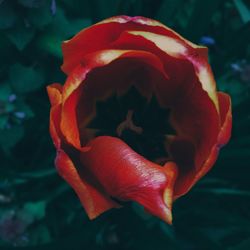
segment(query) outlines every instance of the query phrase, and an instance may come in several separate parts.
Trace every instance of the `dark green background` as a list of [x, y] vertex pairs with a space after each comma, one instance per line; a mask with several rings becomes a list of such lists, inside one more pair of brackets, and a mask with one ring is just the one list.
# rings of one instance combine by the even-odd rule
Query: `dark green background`
[[[38, 0], [0, 0], [0, 168], [0, 249], [7, 249], [22, 246], [26, 249], [142, 249], [146, 250], [177, 249], [211, 249], [246, 250], [250, 249], [250, 114], [249, 110], [250, 106], [250, 2], [242, 0], [116, 0], [58, 0], [54, 1]], [[93, 221], [89, 221], [75, 194], [57, 174], [54, 167], [55, 151], [48, 132], [49, 104], [45, 86], [53, 82], [64, 82], [65, 77], [59, 69], [62, 63], [61, 42], [71, 37], [81, 29], [104, 18], [118, 14], [141, 15], [154, 18], [164, 23], [195, 43], [204, 42], [204, 35], [213, 39], [209, 43], [210, 60], [219, 89], [229, 93], [233, 102], [233, 133], [231, 141], [221, 152], [219, 159], [212, 171], [195, 186], [189, 193], [174, 204], [174, 222], [172, 227], [144, 213], [141, 207], [134, 204], [127, 204], [123, 209], [109, 211]]]

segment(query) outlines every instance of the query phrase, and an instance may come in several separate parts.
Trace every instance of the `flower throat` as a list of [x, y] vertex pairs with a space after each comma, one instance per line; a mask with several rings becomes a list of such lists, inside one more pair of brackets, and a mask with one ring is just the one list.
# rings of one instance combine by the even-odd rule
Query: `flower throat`
[[132, 87], [122, 96], [113, 95], [103, 101], [98, 101], [96, 104], [96, 115], [85, 128], [96, 130], [95, 136], [107, 135], [121, 138], [125, 142], [138, 153], [148, 159], [161, 164], [169, 157], [165, 146], [167, 138], [166, 136], [175, 134], [175, 132], [168, 122], [170, 110], [166, 109], [160, 107], [155, 96], [149, 101], [138, 92], [135, 87]]

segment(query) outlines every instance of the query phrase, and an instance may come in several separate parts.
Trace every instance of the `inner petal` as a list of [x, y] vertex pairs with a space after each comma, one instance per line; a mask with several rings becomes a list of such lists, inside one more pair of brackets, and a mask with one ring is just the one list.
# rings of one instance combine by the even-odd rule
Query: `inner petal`
[[[168, 140], [168, 136], [176, 133], [169, 122], [170, 108], [164, 104], [160, 103], [158, 94], [155, 87], [164, 81], [164, 76], [146, 63], [134, 59], [123, 59], [114, 62], [106, 67], [97, 68], [90, 73], [81, 88], [82, 93], [77, 108], [78, 128], [82, 145], [85, 145], [94, 138], [100, 136], [107, 135], [115, 137], [119, 137], [137, 152], [152, 161], [163, 164], [169, 159], [169, 155], [167, 151]], [[117, 131], [121, 130], [118, 134]]]
[[86, 129], [92, 130], [94, 137], [106, 135], [120, 138], [124, 141], [138, 153], [142, 155], [146, 158], [161, 164], [165, 163], [169, 157], [166, 146], [168, 135], [176, 134], [174, 130], [170, 125], [168, 121], [170, 112], [170, 109], [160, 107], [158, 103], [157, 98], [153, 95], [149, 100], [141, 95], [141, 93], [133, 85], [127, 92], [120, 96], [119, 94], [113, 93], [107, 98], [105, 100], [96, 102], [95, 117], [86, 125]]

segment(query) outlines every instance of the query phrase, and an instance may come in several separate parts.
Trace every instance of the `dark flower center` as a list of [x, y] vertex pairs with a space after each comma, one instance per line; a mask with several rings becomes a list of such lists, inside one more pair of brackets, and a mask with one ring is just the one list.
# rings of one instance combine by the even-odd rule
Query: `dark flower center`
[[98, 101], [96, 104], [96, 116], [87, 126], [87, 128], [96, 130], [96, 136], [107, 135], [119, 137], [138, 153], [148, 159], [160, 163], [169, 157], [166, 149], [167, 135], [173, 135], [175, 132], [168, 122], [169, 118], [170, 110], [165, 108], [160, 107], [155, 96], [152, 97], [150, 101], [138, 92], [135, 87], [131, 87], [123, 96], [112, 95], [104, 101]]

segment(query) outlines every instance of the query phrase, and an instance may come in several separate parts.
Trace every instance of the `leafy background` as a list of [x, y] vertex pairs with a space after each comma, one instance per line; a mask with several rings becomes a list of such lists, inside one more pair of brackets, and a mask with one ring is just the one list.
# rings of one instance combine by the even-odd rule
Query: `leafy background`
[[[9, 249], [20, 247], [27, 249], [190, 249], [218, 249], [239, 250], [250, 249], [250, 168], [249, 164], [250, 146], [250, 95], [250, 2], [242, 0], [212, 0], [208, 1], [196, 0], [76, 0], [0, 0], [0, 163], [0, 249]], [[66, 183], [57, 174], [54, 167], [55, 150], [48, 133], [49, 104], [45, 86], [53, 82], [64, 82], [65, 77], [59, 69], [62, 63], [61, 42], [71, 37], [80, 30], [104, 18], [118, 14], [141, 15], [154, 18], [173, 28], [178, 32], [195, 43], [204, 44], [210, 48], [210, 60], [217, 80], [218, 88], [229, 93], [233, 101], [233, 133], [231, 141], [221, 152], [219, 159], [212, 171], [195, 186], [191, 192], [174, 203], [174, 225], [170, 226], [143, 212], [142, 208], [134, 204], [129, 204], [122, 209], [109, 211], [93, 221], [89, 221], [76, 196]]]

